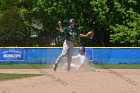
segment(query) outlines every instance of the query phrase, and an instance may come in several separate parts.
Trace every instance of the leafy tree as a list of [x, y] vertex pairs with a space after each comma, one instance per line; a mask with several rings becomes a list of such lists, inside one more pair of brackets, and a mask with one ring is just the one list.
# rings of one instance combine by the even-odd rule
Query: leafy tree
[[[138, 41], [138, 37], [140, 36], [139, 29], [139, 22], [140, 16], [138, 12], [135, 7], [136, 7], [138, 3], [137, 2], [136, 0], [127, 0], [129, 1], [125, 0], [121, 1], [122, 0], [114, 0], [113, 3], [113, 7], [111, 8], [115, 9], [111, 11], [114, 13], [112, 19], [111, 17], [112, 21], [110, 24], [110, 42], [114, 44], [116, 46], [136, 46]], [[116, 10], [116, 14], [115, 12]]]
[[1, 16], [0, 21], [0, 29], [1, 27], [0, 32], [0, 46], [24, 46], [25, 44], [24, 33], [23, 35], [24, 31], [24, 27], [23, 20], [20, 13], [18, 8], [16, 7], [12, 7], [12, 8], [8, 10]]
[[[81, 33], [86, 33], [89, 31], [93, 30], [95, 33], [94, 39], [90, 40], [85, 38], [81, 39], [81, 43], [85, 45], [86, 46], [138, 46], [138, 41], [140, 38], [140, 1], [138, 0], [83, 0], [29, 0], [0, 0], [0, 23], [1, 23], [0, 27], [2, 28], [0, 31], [0, 36], [1, 34], [0, 40], [7, 40], [7, 42], [10, 38], [5, 39], [3, 38], [4, 34], [3, 33], [10, 30], [6, 30], [12, 28], [11, 32], [17, 32], [21, 34], [19, 38], [22, 38], [20, 39], [21, 41], [23, 37], [24, 38], [24, 45], [27, 46], [33, 46], [33, 41], [40, 45], [41, 46], [49, 46], [53, 43], [55, 43], [57, 47], [58, 46], [62, 46], [62, 40], [63, 40], [62, 36], [59, 32], [58, 30], [58, 26], [57, 22], [60, 20], [63, 21], [63, 26], [64, 26], [68, 25], [68, 21], [71, 17], [75, 19], [77, 23], [76, 25]], [[19, 25], [20, 30], [22, 29], [22, 31], [19, 31], [13, 25], [19, 23], [17, 22], [21, 22], [20, 27]], [[31, 38], [32, 31], [33, 32], [38, 33], [38, 37], [34, 38], [35, 39]], [[18, 15], [18, 19], [14, 18], [15, 15]], [[13, 35], [13, 33], [9, 33], [9, 37]], [[13, 11], [14, 9], [15, 14], [12, 14], [11, 10]], [[18, 45], [14, 43], [10, 45]], [[8, 15], [13, 15], [9, 18]], [[12, 22], [15, 24], [10, 24], [10, 22]], [[5, 43], [1, 43], [1, 47], [3, 44]], [[8, 26], [7, 29], [4, 27]], [[6, 20], [10, 19], [10, 21]], [[12, 41], [15, 42], [17, 41]]]
[[[96, 19], [95, 23], [99, 29], [97, 29], [98, 33], [100, 33], [99, 36], [103, 37], [102, 40], [105, 44], [105, 45], [114, 46], [136, 46], [137, 44], [138, 37], [140, 36], [139, 31], [139, 19], [140, 17], [139, 12], [136, 8], [137, 5], [138, 7], [138, 1], [134, 0], [110, 0], [112, 1], [106, 0], [94, 0], [91, 2], [91, 6], [92, 4]], [[107, 39], [107, 43], [106, 41]], [[112, 43], [109, 43], [110, 42]]]

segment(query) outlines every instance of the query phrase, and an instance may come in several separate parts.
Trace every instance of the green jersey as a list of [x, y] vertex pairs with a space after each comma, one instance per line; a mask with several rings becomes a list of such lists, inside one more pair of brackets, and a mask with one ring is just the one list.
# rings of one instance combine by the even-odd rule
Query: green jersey
[[72, 42], [77, 41], [77, 37], [78, 39], [80, 32], [79, 34], [78, 30], [75, 28], [72, 29], [69, 25], [68, 27], [63, 28], [63, 30], [65, 34], [65, 39], [69, 41], [74, 41]]

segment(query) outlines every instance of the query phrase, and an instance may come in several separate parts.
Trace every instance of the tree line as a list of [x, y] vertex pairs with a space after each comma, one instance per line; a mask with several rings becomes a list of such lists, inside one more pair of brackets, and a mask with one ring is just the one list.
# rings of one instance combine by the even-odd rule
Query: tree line
[[132, 47], [139, 46], [140, 44], [140, 1], [138, 0], [0, 0], [0, 45], [1, 47], [12, 46], [42, 46], [62, 46], [63, 40], [64, 40], [63, 35], [64, 34], [59, 33], [58, 28], [58, 22], [60, 19], [63, 23], [63, 26], [67, 26], [70, 18], [74, 18], [76, 21], [76, 25], [80, 32], [84, 34], [88, 32], [89, 31], [94, 31], [95, 35], [94, 35], [93, 39], [89, 39], [83, 38], [80, 39], [80, 46], [82, 43], [82, 45], [90, 47], [100, 47], [104, 46], [109, 47]]

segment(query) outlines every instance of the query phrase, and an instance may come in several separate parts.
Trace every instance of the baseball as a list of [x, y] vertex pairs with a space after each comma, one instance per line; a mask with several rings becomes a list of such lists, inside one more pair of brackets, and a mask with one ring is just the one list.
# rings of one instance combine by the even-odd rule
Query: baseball
[[58, 25], [61, 26], [62, 26], [62, 22], [60, 21], [58, 21]]

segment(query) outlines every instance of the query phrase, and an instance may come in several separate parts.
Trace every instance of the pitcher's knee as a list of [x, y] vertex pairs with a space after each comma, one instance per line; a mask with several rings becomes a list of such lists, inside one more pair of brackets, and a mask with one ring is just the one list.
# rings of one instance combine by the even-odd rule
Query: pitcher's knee
[[64, 53], [60, 54], [60, 56], [58, 57], [62, 58], [66, 56], [68, 54], [62, 54]]

